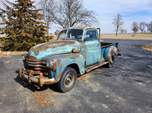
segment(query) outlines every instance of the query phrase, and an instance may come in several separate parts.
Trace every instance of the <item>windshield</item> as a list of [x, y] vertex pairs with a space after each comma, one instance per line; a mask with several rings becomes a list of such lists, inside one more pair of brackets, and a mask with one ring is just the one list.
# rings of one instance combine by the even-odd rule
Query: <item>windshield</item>
[[62, 39], [61, 40], [66, 38], [66, 34], [67, 30], [64, 30], [60, 32], [58, 36], [58, 39]]
[[78, 29], [69, 29], [68, 31], [66, 30], [61, 31], [58, 37], [59, 40], [81, 40], [82, 39], [83, 31], [84, 30]]

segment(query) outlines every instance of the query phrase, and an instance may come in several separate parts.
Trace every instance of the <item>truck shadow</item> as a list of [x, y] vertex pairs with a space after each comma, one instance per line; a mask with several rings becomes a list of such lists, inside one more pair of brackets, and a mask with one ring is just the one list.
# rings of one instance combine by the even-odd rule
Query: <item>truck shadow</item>
[[[58, 89], [56, 85], [57, 84], [49, 85], [45, 85], [42, 87], [41, 87], [37, 85], [32, 83], [28, 83], [28, 81], [26, 80], [21, 79], [18, 75], [18, 71], [17, 69], [16, 74], [17, 76], [14, 78], [15, 82], [16, 82], [25, 88], [31, 90], [33, 92], [40, 91], [44, 91], [48, 89], [52, 89], [51, 90], [56, 92], [61, 93]], [[90, 76], [90, 74], [85, 74], [83, 75], [78, 77], [78, 80], [83, 80], [83, 81], [87, 80]], [[110, 68], [109, 65], [104, 65], [102, 66], [97, 69], [95, 69], [89, 73], [97, 72], [95, 73], [97, 73], [99, 69], [103, 69]], [[101, 71], [99, 71], [99, 74], [101, 74]]]

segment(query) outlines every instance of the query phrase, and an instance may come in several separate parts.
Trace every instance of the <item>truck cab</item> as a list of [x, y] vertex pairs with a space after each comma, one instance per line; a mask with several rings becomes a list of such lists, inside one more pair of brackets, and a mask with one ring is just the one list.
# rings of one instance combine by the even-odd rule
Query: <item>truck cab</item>
[[100, 29], [89, 28], [87, 29], [71, 29], [65, 30], [60, 33], [59, 32], [58, 40], [76, 40], [80, 43], [81, 47], [81, 51], [80, 52], [83, 56], [85, 59], [85, 66], [93, 65], [94, 64], [101, 61], [103, 57], [101, 54], [99, 54], [101, 51], [100, 38], [99, 40]]
[[92, 28], [78, 29], [70, 28], [68, 29], [62, 30], [59, 34], [57, 40], [37, 45], [31, 48], [28, 53], [24, 58], [23, 60], [24, 66], [24, 68], [19, 69], [19, 77], [23, 79], [23, 78], [27, 80], [30, 82], [38, 84], [40, 86], [42, 86], [46, 84], [56, 84], [58, 89], [62, 92], [66, 92], [70, 90], [74, 87], [77, 77], [82, 76], [86, 73], [87, 73], [103, 65], [110, 64], [112, 64], [114, 56], [118, 55], [118, 48], [112, 45], [114, 44], [110, 43], [100, 42], [100, 29], [98, 28]]

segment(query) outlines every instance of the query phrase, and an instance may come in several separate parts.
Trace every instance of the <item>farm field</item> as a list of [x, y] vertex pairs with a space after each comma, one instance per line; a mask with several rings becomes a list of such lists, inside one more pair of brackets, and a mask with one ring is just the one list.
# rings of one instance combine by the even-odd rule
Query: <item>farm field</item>
[[149, 33], [145, 34], [139, 34], [141, 33], [137, 34], [136, 33], [133, 37], [133, 34], [129, 33], [130, 34], [118, 34], [118, 36], [117, 36], [114, 34], [102, 34], [101, 37], [103, 39], [113, 39], [126, 40], [152, 40], [152, 34], [147, 34]]

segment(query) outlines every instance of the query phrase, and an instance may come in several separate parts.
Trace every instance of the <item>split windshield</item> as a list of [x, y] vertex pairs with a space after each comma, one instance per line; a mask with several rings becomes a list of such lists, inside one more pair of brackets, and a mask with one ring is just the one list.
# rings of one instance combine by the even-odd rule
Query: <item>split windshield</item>
[[61, 40], [81, 40], [82, 39], [83, 31], [84, 30], [78, 29], [71, 29], [67, 30], [64, 30], [59, 33], [58, 39]]

